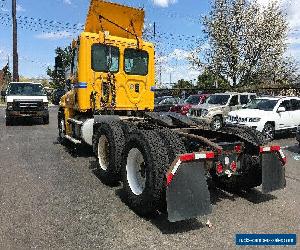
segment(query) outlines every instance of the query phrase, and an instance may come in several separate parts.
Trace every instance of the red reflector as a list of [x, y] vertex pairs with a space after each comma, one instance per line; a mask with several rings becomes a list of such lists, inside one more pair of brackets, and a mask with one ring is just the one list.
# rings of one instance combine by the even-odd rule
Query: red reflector
[[240, 145], [236, 145], [234, 148], [237, 153], [240, 153], [242, 150], [242, 146]]
[[172, 173], [168, 173], [167, 176], [167, 186], [171, 184], [169, 183], [171, 183], [174, 176]]
[[283, 165], [286, 165], [287, 161], [287, 158], [285, 156], [283, 159], [282, 157]]
[[271, 151], [278, 151], [282, 148], [279, 146], [271, 146], [270, 149], [271, 147]]
[[233, 161], [230, 166], [231, 169], [234, 173], [237, 169], [237, 165], [235, 161]]
[[214, 152], [207, 152], [206, 155], [206, 159], [211, 159], [215, 157]]
[[216, 170], [217, 174], [221, 174], [223, 171], [223, 167], [221, 163], [219, 163], [221, 162], [217, 163]]
[[185, 154], [180, 156], [180, 161], [184, 162], [189, 161], [191, 161], [195, 159], [195, 154], [193, 153], [189, 153], [191, 154]]

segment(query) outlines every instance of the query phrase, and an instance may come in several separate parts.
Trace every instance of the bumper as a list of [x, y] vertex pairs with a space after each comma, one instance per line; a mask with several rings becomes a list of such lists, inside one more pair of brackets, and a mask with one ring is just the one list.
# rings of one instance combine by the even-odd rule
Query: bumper
[[10, 110], [6, 110], [6, 117], [16, 118], [21, 117], [34, 117], [32, 118], [39, 117], [45, 117], [49, 115], [49, 110], [37, 111], [18, 111]]
[[203, 117], [195, 116], [191, 116], [189, 117], [200, 122], [203, 122], [207, 124], [211, 124], [211, 123], [213, 119], [213, 117], [207, 116]]
[[240, 126], [244, 126], [252, 128], [258, 130], [260, 132], [262, 132], [264, 128], [264, 125], [261, 123], [237, 123], [226, 121], [226, 123], [225, 121], [226, 125], [233, 126], [237, 125]]

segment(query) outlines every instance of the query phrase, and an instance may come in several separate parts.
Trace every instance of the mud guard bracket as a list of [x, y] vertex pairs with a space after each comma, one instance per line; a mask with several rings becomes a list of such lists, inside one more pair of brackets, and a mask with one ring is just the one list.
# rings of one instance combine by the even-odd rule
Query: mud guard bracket
[[261, 154], [262, 177], [262, 189], [263, 193], [268, 193], [277, 190], [282, 189], [286, 187], [285, 172], [285, 168], [278, 156], [277, 152], [269, 152]]
[[193, 161], [191, 162], [185, 162], [181, 163], [176, 173], [173, 178], [171, 183], [167, 187], [166, 194], [168, 215], [168, 219], [170, 222], [174, 222], [188, 219], [209, 214], [212, 212], [212, 206], [210, 200], [210, 196], [205, 175], [204, 166], [204, 161]]

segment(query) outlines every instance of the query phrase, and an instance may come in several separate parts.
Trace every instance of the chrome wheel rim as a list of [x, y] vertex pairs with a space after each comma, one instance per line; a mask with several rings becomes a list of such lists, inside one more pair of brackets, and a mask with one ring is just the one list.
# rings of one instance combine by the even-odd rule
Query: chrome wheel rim
[[98, 142], [98, 159], [99, 165], [102, 170], [107, 171], [109, 163], [109, 143], [107, 138], [105, 135], [101, 135]]

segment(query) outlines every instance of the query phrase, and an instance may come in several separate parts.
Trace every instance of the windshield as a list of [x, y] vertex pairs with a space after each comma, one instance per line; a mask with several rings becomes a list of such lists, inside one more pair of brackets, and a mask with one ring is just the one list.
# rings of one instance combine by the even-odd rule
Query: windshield
[[45, 90], [44, 89], [41, 84], [23, 83], [11, 83], [8, 90], [8, 95], [27, 96], [45, 96], [46, 94]]
[[189, 96], [185, 101], [185, 103], [195, 105], [199, 104], [200, 100], [199, 96]]
[[230, 95], [210, 95], [212, 96], [208, 97], [207, 102], [208, 104], [223, 105], [227, 104], [228, 101], [230, 97]]
[[125, 72], [129, 75], [140, 75], [144, 76], [148, 74], [148, 60], [149, 62], [148, 54], [146, 51], [133, 49], [125, 49], [124, 54], [124, 68]]
[[272, 111], [276, 105], [278, 100], [274, 99], [254, 99], [243, 108], [248, 109], [257, 109], [267, 111]]

